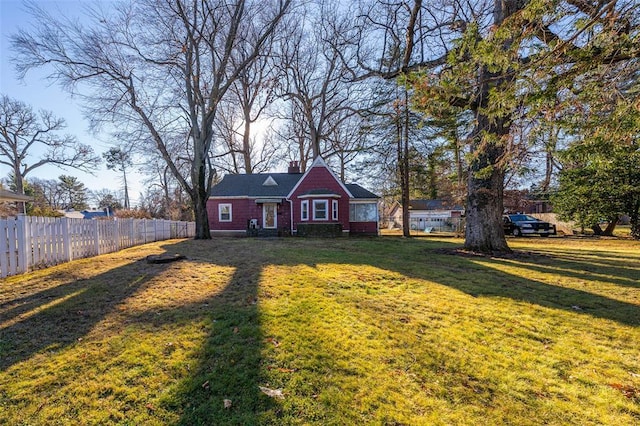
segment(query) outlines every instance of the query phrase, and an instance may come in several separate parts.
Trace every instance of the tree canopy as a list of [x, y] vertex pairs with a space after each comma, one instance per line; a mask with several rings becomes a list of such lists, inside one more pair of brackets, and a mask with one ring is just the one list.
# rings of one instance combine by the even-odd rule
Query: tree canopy
[[[413, 1], [354, 0], [350, 2], [234, 1], [141, 0], [121, 2], [108, 10], [95, 6], [87, 9], [88, 21], [55, 18], [31, 3], [35, 26], [12, 37], [19, 72], [45, 67], [52, 78], [82, 98], [95, 129], [117, 123], [119, 137], [128, 139], [146, 159], [158, 187], [148, 193], [150, 199], [168, 199], [177, 184], [194, 210], [198, 238], [210, 238], [206, 206], [210, 187], [222, 171], [257, 172], [288, 154], [305, 164], [306, 159], [320, 154], [339, 164], [342, 177], [357, 155], [372, 173], [384, 173], [400, 187], [404, 205], [412, 193], [439, 195], [438, 186], [456, 194], [466, 186], [466, 249], [485, 252], [509, 250], [502, 228], [503, 192], [509, 177], [536, 169], [531, 160], [542, 152], [547, 163], [541, 188], [551, 187], [555, 168], [564, 166], [560, 185], [586, 178], [571, 171], [571, 162], [595, 163], [607, 160], [613, 170], [631, 158], [637, 138], [639, 55], [640, 14], [634, 0], [492, 0], [465, 3], [459, 0]], [[280, 136], [260, 145], [251, 136], [252, 125], [270, 109], [275, 121], [286, 123], [272, 132]], [[561, 162], [555, 151], [562, 145], [570, 146]], [[423, 121], [415, 126], [417, 112]]]
[[120, 147], [112, 147], [103, 154], [107, 168], [111, 170], [116, 170], [122, 173], [124, 192], [124, 208], [127, 209], [131, 207], [129, 197], [127, 177], [127, 171], [133, 164], [132, 156], [129, 152]]
[[49, 111], [34, 112], [30, 106], [22, 102], [3, 95], [0, 99], [0, 163], [10, 167], [13, 180], [12, 184], [14, 191], [20, 194], [24, 194], [24, 179], [33, 171], [45, 165], [55, 165], [63, 168], [68, 167], [91, 172], [99, 164], [100, 160], [89, 145], [79, 143], [74, 136], [60, 133], [65, 129], [65, 121]]
[[414, 105], [428, 115], [447, 116], [453, 108], [472, 113], [475, 126], [469, 137], [471, 150], [468, 173], [466, 248], [481, 251], [502, 251], [509, 250], [500, 226], [505, 173], [522, 150], [513, 131], [525, 128], [535, 121], [553, 121], [557, 118], [575, 114], [586, 98], [598, 92], [617, 89], [620, 82], [616, 78], [621, 67], [637, 69], [638, 43], [637, 13], [631, 1], [592, 2], [585, 1], [512, 1], [487, 2], [484, 9], [469, 10], [467, 20], [461, 10], [454, 14], [460, 19], [452, 20], [461, 31], [458, 36], [451, 36], [444, 63], [431, 65], [427, 70], [418, 65], [419, 72], [409, 80], [415, 90]]
[[17, 69], [23, 74], [31, 69], [46, 66], [53, 67], [50, 76], [64, 86], [74, 90], [82, 84], [85, 103], [95, 126], [117, 121], [121, 133], [129, 132], [129, 140], [136, 140], [159, 153], [179, 183], [190, 196], [195, 213], [197, 238], [210, 238], [206, 204], [211, 183], [215, 176], [210, 157], [213, 140], [213, 124], [221, 101], [241, 74], [262, 52], [267, 41], [274, 36], [278, 25], [290, 6], [291, 0], [268, 2], [242, 0], [231, 3], [221, 0], [203, 2], [180, 0], [145, 0], [118, 3], [108, 10], [96, 6], [87, 10], [88, 24], [76, 20], [53, 17], [37, 5], [31, 4], [31, 11], [36, 23], [30, 31], [21, 31], [13, 37], [13, 45], [18, 53]]

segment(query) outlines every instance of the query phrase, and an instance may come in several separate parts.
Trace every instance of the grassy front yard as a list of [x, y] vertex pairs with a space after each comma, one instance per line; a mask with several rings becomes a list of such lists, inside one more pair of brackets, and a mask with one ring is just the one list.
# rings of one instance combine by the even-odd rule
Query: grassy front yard
[[[376, 239], [312, 240], [219, 239], [211, 241], [164, 241], [0, 281], [0, 424], [21, 425], [64, 424], [198, 425], [305, 424], [332, 425], [390, 424], [423, 425], [518, 424], [632, 425], [640, 423], [640, 244], [629, 240], [509, 239], [517, 254], [506, 259], [453, 254], [462, 241], [453, 239], [383, 237]], [[183, 253], [189, 260], [159, 265], [144, 262], [147, 254]]]

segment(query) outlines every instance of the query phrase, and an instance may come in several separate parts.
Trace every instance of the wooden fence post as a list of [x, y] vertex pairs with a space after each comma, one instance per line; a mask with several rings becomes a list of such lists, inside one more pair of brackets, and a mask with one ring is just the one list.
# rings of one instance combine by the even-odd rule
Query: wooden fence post
[[26, 216], [23, 214], [18, 214], [17, 219], [16, 235], [17, 239], [17, 266], [16, 273], [26, 273], [29, 269], [29, 252], [31, 249], [31, 243], [27, 226]]
[[4, 278], [9, 275], [9, 257], [10, 257], [8, 244], [9, 244], [8, 238], [9, 234], [9, 219], [0, 219], [0, 277]]
[[63, 251], [63, 256], [65, 261], [69, 261], [73, 260], [72, 255], [72, 242], [70, 236], [70, 227], [71, 225], [69, 219], [66, 217], [61, 218], [62, 226]]
[[120, 250], [120, 234], [119, 225], [118, 221], [114, 218], [112, 222], [115, 228], [114, 230], [115, 244], [115, 250], [116, 252]]
[[93, 222], [93, 230], [94, 234], [95, 242], [96, 255], [100, 255], [100, 239], [99, 226], [99, 221], [94, 219]]

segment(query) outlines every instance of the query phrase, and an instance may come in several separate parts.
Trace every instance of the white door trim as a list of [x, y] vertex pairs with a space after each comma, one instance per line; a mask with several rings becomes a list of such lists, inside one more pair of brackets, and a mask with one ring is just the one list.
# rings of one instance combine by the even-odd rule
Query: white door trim
[[[263, 206], [263, 228], [266, 229], [277, 229], [277, 206], [279, 206], [275, 203], [264, 203]], [[272, 208], [273, 210], [273, 220], [274, 224], [272, 227], [268, 227], [267, 224], [267, 208]]]

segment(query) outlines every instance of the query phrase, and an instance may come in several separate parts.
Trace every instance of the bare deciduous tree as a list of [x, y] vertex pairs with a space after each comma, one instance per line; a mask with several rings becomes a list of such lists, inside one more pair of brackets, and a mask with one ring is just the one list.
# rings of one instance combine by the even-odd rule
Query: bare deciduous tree
[[54, 165], [92, 172], [101, 160], [96, 156], [90, 146], [79, 143], [74, 136], [59, 134], [66, 127], [64, 119], [53, 116], [53, 112], [41, 111], [37, 114], [26, 104], [3, 95], [0, 99], [0, 164], [10, 166], [14, 180], [13, 185], [16, 192], [24, 195], [24, 181], [27, 175], [34, 170], [45, 165]]
[[[212, 180], [215, 175], [210, 156], [214, 136], [213, 125], [220, 103], [236, 80], [261, 53], [268, 39], [273, 36], [282, 18], [290, 7], [291, 0], [280, 0], [267, 2], [251, 1], [143, 0], [117, 4], [108, 11], [96, 7], [88, 10], [89, 25], [83, 25], [78, 21], [56, 19], [32, 3], [31, 12], [37, 24], [33, 30], [20, 32], [12, 37], [12, 43], [18, 54], [17, 67], [22, 74], [33, 68], [51, 66], [50, 76], [64, 86], [87, 95], [85, 104], [96, 126], [106, 123], [117, 123], [118, 127], [145, 132], [153, 150], [157, 151], [191, 199], [196, 218], [196, 238], [209, 239], [210, 235], [206, 205]], [[235, 54], [240, 45], [246, 51], [240, 61]], [[187, 174], [178, 164], [186, 161], [189, 165]]]
[[[303, 16], [298, 16], [290, 26], [291, 34], [280, 43], [279, 60], [282, 71], [282, 98], [290, 104], [283, 119], [292, 120], [287, 138], [297, 143], [298, 154], [305, 156], [309, 145], [313, 159], [319, 155], [329, 157], [341, 149], [335, 144], [341, 140], [334, 137], [340, 133], [340, 128], [358, 113], [360, 98], [362, 91], [358, 84], [352, 80], [351, 66], [355, 65], [355, 50], [352, 43], [345, 42], [353, 32], [352, 18], [348, 9], [336, 2], [324, 1], [318, 7], [310, 5]], [[309, 158], [298, 157], [302, 166], [306, 165]], [[353, 125], [352, 119], [348, 125]]]

